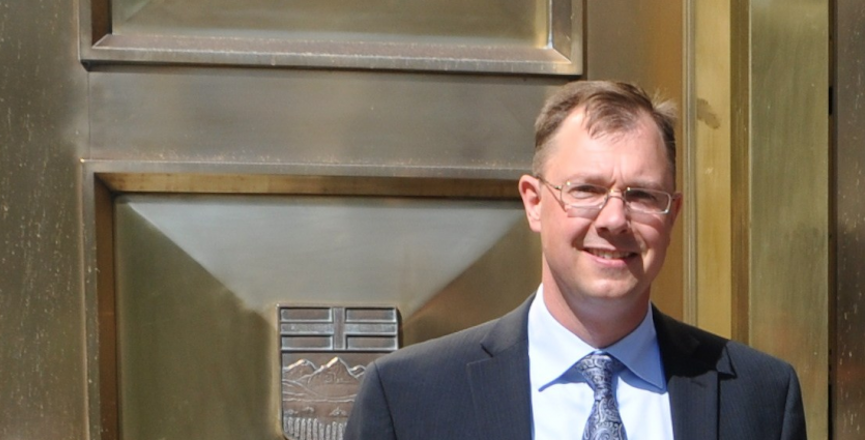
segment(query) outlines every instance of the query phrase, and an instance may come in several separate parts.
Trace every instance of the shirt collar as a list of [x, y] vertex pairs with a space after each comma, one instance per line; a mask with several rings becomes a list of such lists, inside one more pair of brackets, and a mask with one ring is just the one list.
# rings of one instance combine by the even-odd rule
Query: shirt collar
[[[530, 372], [532, 384], [543, 389], [559, 381], [579, 359], [596, 350], [561, 325], [550, 313], [543, 300], [543, 286], [540, 286], [529, 310], [528, 325]], [[661, 391], [665, 390], [666, 386], [652, 314], [649, 306], [646, 315], [638, 327], [624, 338], [603, 350], [620, 360], [627, 369], [640, 379]]]
[[666, 383], [651, 308], [650, 306], [643, 320], [639, 326], [624, 338], [604, 350], [622, 362], [628, 370], [644, 381], [661, 391], [666, 390]]

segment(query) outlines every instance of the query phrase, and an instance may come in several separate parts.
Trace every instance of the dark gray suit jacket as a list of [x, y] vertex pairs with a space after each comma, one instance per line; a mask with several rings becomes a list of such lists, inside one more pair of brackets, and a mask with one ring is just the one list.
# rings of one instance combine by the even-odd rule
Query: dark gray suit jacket
[[[529, 301], [500, 319], [438, 339], [407, 347], [377, 360], [368, 367], [345, 431], [345, 440], [397, 439], [402, 440], [426, 439], [445, 440], [473, 439], [531, 440], [532, 427], [527, 332]], [[795, 440], [806, 438], [804, 413], [797, 376], [790, 365], [739, 343], [730, 341], [677, 321], [654, 309], [654, 319], [670, 397], [674, 435], [677, 440], [767, 440], [772, 439]]]

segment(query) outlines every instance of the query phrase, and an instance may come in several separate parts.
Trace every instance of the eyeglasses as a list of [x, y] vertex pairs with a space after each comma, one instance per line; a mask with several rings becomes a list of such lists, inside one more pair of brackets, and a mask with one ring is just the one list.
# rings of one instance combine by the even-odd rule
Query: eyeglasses
[[619, 197], [630, 211], [654, 214], [668, 214], [670, 210], [674, 196], [667, 192], [642, 188], [628, 187], [620, 191], [592, 184], [568, 181], [561, 185], [553, 185], [540, 176], [536, 176], [541, 182], [558, 191], [558, 200], [569, 215], [578, 210], [592, 210], [599, 211], [605, 206], [610, 197]]

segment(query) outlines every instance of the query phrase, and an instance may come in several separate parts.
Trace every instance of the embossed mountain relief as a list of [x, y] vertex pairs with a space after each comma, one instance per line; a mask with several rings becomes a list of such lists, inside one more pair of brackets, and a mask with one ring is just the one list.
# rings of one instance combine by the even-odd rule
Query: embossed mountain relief
[[340, 357], [334, 357], [331, 361], [321, 367], [308, 360], [302, 359], [287, 367], [283, 372], [282, 391], [285, 432], [290, 438], [319, 439], [341, 439], [344, 425], [353, 404], [361, 377], [366, 367], [358, 365], [350, 368]]
[[284, 436], [290, 440], [341, 440], [366, 365], [377, 357], [396, 349], [398, 345], [398, 315], [395, 308], [292, 307], [280, 307], [280, 327], [282, 370], [281, 378], [283, 425]]

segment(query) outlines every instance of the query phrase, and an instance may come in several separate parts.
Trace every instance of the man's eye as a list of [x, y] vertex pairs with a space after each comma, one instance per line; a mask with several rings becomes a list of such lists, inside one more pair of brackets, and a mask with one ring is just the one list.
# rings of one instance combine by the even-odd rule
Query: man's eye
[[580, 199], [596, 197], [605, 195], [607, 191], [605, 188], [599, 187], [594, 185], [582, 184], [570, 185], [568, 189], [568, 194], [573, 197]]
[[648, 190], [636, 189], [629, 189], [627, 192], [627, 199], [633, 201], [651, 202], [660, 200], [660, 194], [656, 192]]

